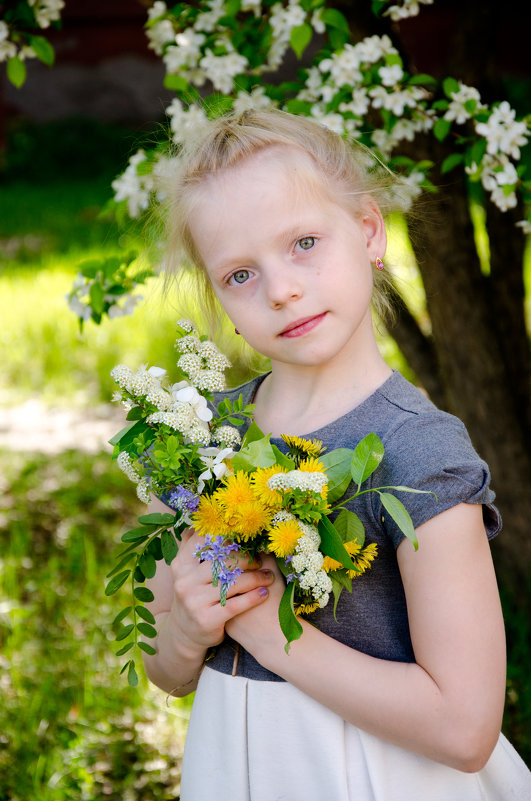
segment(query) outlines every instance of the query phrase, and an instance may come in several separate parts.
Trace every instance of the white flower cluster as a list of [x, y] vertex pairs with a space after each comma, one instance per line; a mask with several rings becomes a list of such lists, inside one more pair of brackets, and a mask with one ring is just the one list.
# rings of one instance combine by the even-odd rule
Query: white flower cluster
[[147, 504], [150, 502], [150, 485], [149, 480], [146, 476], [142, 477], [132, 463], [130, 454], [124, 451], [121, 451], [117, 458], [117, 462], [118, 466], [127, 477], [136, 484], [136, 492], [138, 499]]
[[138, 165], [145, 161], [147, 157], [145, 151], [141, 149], [130, 158], [126, 170], [117, 178], [113, 181], [111, 185], [115, 193], [115, 200], [117, 203], [126, 199], [129, 217], [136, 218], [144, 211], [148, 208], [151, 195], [154, 189], [154, 176], [148, 173], [140, 175], [138, 172]]
[[53, 20], [54, 21], [59, 20], [61, 12], [65, 5], [64, 0], [28, 0], [29, 5], [33, 7], [36, 20], [40, 28], [47, 28]]
[[420, 4], [429, 5], [433, 4], [433, 0], [402, 0], [402, 5], [392, 5], [384, 12], [384, 16], [388, 15], [394, 21], [398, 21], [415, 16], [417, 16], [420, 10]]
[[[481, 102], [480, 94], [477, 89], [471, 87], [459, 82], [459, 89], [451, 94], [451, 100], [448, 108], [444, 115], [444, 119], [462, 124], [474, 116], [477, 112], [486, 108]], [[470, 102], [473, 101], [474, 105]]]
[[[184, 381], [174, 385], [168, 390], [163, 387], [160, 380], [166, 372], [160, 368], [152, 367], [148, 369], [144, 366], [135, 371], [123, 365], [119, 365], [111, 370], [111, 375], [119, 386], [135, 399], [144, 398], [158, 409], [146, 418], [146, 422], [154, 424], [164, 424], [181, 433], [187, 441], [205, 446], [210, 443], [211, 437], [208, 423], [213, 417], [206, 400], [195, 387]], [[130, 399], [126, 398], [126, 403], [130, 404]]]
[[329, 595], [332, 590], [332, 581], [326, 572], [322, 568], [324, 557], [319, 549], [320, 543], [320, 537], [316, 528], [299, 520], [292, 514], [283, 510], [273, 517], [273, 524], [286, 520], [296, 520], [301, 531], [301, 536], [298, 541], [290, 565], [298, 576], [299, 585], [302, 590], [311, 591], [312, 596], [319, 604], [320, 608], [324, 608], [329, 600]]
[[274, 475], [269, 478], [267, 483], [270, 490], [277, 490], [283, 492], [298, 489], [320, 493], [329, 481], [325, 473], [317, 472], [309, 472], [297, 470], [292, 470], [286, 473], [281, 472]]
[[177, 361], [177, 365], [189, 378], [191, 383], [198, 389], [211, 392], [222, 391], [225, 387], [224, 371], [230, 366], [230, 362], [225, 355], [221, 353], [214, 343], [210, 341], [202, 341], [192, 333], [176, 340], [175, 348], [182, 354]]
[[[90, 290], [95, 281], [79, 274], [72, 284], [72, 289], [65, 296], [70, 309], [80, 320], [87, 321], [91, 318], [92, 312], [92, 307], [90, 301]], [[119, 296], [105, 292], [105, 279], [103, 279], [103, 303], [108, 305], [107, 312], [110, 319], [112, 319], [133, 314], [137, 304], [143, 299], [143, 295], [139, 294], [134, 295], [130, 293], [123, 294]], [[133, 291], [137, 284], [133, 284]]]
[[238, 430], [231, 426], [225, 425], [219, 427], [214, 431], [213, 436], [214, 441], [223, 448], [233, 448], [239, 446], [241, 443], [241, 436]]
[[518, 171], [511, 159], [520, 159], [520, 147], [526, 144], [529, 134], [527, 122], [515, 120], [516, 114], [507, 101], [503, 101], [491, 111], [487, 122], [475, 122], [475, 131], [486, 139], [486, 152], [479, 164], [475, 163], [465, 168], [467, 173], [477, 180], [480, 179], [483, 186], [490, 194], [490, 200], [503, 212], [517, 205], [516, 187], [519, 181]]

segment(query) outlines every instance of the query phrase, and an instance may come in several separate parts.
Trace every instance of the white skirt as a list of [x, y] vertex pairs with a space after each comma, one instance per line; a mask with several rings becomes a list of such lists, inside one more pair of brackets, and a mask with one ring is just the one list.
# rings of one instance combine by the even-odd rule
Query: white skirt
[[468, 774], [449, 768], [385, 742], [356, 728], [288, 683], [260, 681], [228, 676], [205, 666], [202, 673], [193, 706], [184, 753], [180, 801], [531, 801], [531, 773], [510, 743], [502, 735], [487, 765], [478, 773]]

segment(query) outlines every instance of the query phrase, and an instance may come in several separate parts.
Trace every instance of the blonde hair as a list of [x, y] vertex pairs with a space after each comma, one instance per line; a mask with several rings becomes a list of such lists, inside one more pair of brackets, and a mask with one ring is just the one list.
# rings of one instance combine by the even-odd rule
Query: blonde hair
[[[192, 142], [184, 144], [180, 149], [168, 191], [166, 274], [178, 275], [191, 266], [200, 279], [199, 292], [205, 313], [212, 329], [219, 320], [219, 305], [212, 289], [197, 246], [192, 237], [189, 224], [191, 214], [201, 200], [201, 191], [207, 178], [235, 166], [267, 149], [295, 150], [305, 155], [306, 161], [313, 169], [304, 170], [301, 177], [307, 188], [318, 188], [354, 216], [359, 216], [370, 195], [385, 216], [402, 205], [396, 189], [398, 179], [371, 151], [358, 142], [345, 139], [311, 119], [272, 109], [268, 110], [249, 110], [239, 114], [230, 113], [207, 123]], [[380, 317], [385, 317], [391, 309], [385, 287], [388, 282], [386, 275], [374, 270], [373, 306]]]

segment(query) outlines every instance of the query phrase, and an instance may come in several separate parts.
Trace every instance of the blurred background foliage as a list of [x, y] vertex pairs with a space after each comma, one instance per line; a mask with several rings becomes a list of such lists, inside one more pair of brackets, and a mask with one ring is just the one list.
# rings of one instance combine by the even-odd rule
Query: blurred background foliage
[[[180, 760], [191, 699], [169, 701], [144, 680], [135, 691], [118, 674], [119, 660], [113, 657], [109, 624], [122, 605], [121, 595], [105, 598], [103, 581], [121, 534], [141, 512], [133, 486], [109, 459], [110, 449], [91, 455], [73, 445], [59, 454], [34, 452], [27, 442], [23, 451], [0, 449], [0, 667], [2, 698], [0, 705], [0, 801], [100, 801], [167, 801], [178, 798]], [[120, 361], [134, 367], [146, 362], [171, 369], [174, 359], [174, 325], [179, 312], [170, 292], [164, 298], [159, 281], [148, 282], [145, 300], [133, 316], [86, 326], [82, 334], [64, 299], [81, 260], [141, 248], [142, 231], [131, 224], [125, 232], [99, 213], [110, 196], [110, 182], [124, 167], [130, 153], [160, 134], [160, 130], [131, 130], [88, 120], [75, 119], [41, 125], [16, 123], [9, 132], [0, 196], [0, 406], [11, 406], [35, 397], [52, 405], [112, 414], [110, 369]], [[527, 761], [531, 763], [531, 680], [531, 625], [528, 613], [531, 588], [521, 587], [519, 598], [503, 595], [509, 650], [508, 693], [504, 731]], [[392, 247], [402, 268], [398, 279], [406, 284], [421, 321], [424, 303], [414, 263], [400, 220], [395, 220]], [[394, 342], [382, 336], [381, 344], [389, 363], [412, 377]], [[231, 377], [235, 385], [244, 378], [249, 368], [238, 364]], [[482, 237], [480, 214], [476, 221], [478, 242]]]

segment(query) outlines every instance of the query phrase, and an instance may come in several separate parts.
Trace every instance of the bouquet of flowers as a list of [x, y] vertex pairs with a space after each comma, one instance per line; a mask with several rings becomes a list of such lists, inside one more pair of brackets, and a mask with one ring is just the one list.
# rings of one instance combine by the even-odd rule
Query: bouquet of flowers
[[[279, 608], [279, 621], [286, 640], [286, 652], [303, 631], [298, 616], [308, 614], [334, 600], [334, 614], [342, 590], [352, 591], [352, 580], [368, 569], [378, 552], [374, 544], [365, 545], [364, 523], [344, 505], [362, 492], [377, 492], [386, 511], [417, 548], [417, 544], [410, 516], [401, 501], [387, 490], [416, 491], [402, 486], [362, 489], [362, 485], [385, 457], [383, 443], [371, 432], [353, 450], [342, 448], [327, 452], [320, 441], [284, 435], [285, 454], [252, 421], [253, 405], [244, 405], [241, 394], [237, 401], [222, 400], [213, 412], [213, 393], [225, 388], [224, 370], [231, 365], [214, 343], [199, 335], [190, 320], [177, 321], [177, 383], [165, 383], [165, 369], [144, 366], [135, 371], [119, 364], [111, 373], [119, 388], [115, 397], [126, 406], [129, 424], [111, 439], [119, 467], [136, 483], [138, 497], [147, 504], [152, 494], [161, 498], [173, 512], [142, 515], [137, 526], [121, 535], [125, 548], [119, 553], [105, 592], [112, 596], [127, 581], [131, 582], [132, 601], [114, 620], [119, 655], [128, 655], [121, 673], [127, 671], [129, 684], [138, 684], [134, 655], [137, 649], [153, 655], [156, 649], [143, 638], [156, 638], [155, 619], [145, 604], [153, 600], [153, 594], [144, 582], [155, 575], [157, 561], [164, 559], [169, 565], [176, 556], [183, 530], [192, 525], [201, 537], [196, 557], [211, 564], [213, 585], [219, 587], [221, 605], [226, 603], [227, 592], [241, 573], [241, 556], [253, 558], [262, 551], [274, 554], [287, 583]], [[238, 429], [247, 421], [251, 421], [242, 439]], [[353, 481], [355, 489], [348, 498], [343, 497]]]

